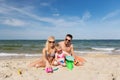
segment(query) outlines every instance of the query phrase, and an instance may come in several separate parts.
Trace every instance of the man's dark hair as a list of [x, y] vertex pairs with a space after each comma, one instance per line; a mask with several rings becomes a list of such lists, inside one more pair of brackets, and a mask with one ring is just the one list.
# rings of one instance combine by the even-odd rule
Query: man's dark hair
[[74, 37], [70, 34], [65, 35], [69, 37], [72, 39]]

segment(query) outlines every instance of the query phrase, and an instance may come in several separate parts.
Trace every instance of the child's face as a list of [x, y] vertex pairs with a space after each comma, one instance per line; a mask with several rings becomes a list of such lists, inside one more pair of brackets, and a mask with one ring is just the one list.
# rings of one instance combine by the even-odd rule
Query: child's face
[[57, 49], [57, 53], [60, 54], [62, 53], [62, 49]]

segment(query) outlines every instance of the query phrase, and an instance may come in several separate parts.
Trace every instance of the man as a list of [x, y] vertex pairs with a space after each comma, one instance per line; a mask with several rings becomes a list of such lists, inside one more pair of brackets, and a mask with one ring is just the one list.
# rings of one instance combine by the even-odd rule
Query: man
[[59, 42], [60, 47], [61, 45], [62, 50], [68, 53], [74, 57], [74, 53], [73, 44], [71, 43], [73, 36], [71, 34], [67, 34], [64, 41]]
[[60, 47], [61, 45], [62, 50], [68, 53], [75, 58], [74, 64], [77, 66], [83, 65], [83, 64], [86, 60], [80, 57], [75, 55], [74, 50], [73, 44], [71, 42], [73, 38], [74, 37], [70, 34], [67, 34], [64, 41], [59, 42]]

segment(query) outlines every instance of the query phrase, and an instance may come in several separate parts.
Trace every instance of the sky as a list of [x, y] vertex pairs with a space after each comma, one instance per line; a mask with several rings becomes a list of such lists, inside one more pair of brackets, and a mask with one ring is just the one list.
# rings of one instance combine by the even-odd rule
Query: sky
[[55, 36], [56, 39], [64, 39], [66, 34], [71, 34], [73, 35], [73, 39], [120, 39], [120, 0], [0, 0], [0, 40], [7, 39], [33, 39], [33, 40], [46, 39], [49, 37], [47, 36]]

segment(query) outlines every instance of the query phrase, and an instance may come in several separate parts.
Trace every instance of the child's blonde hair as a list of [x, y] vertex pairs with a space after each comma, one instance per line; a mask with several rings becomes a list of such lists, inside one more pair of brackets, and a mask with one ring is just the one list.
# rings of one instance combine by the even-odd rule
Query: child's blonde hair
[[61, 47], [57, 42], [55, 45], [56, 50], [57, 49], [61, 49]]

